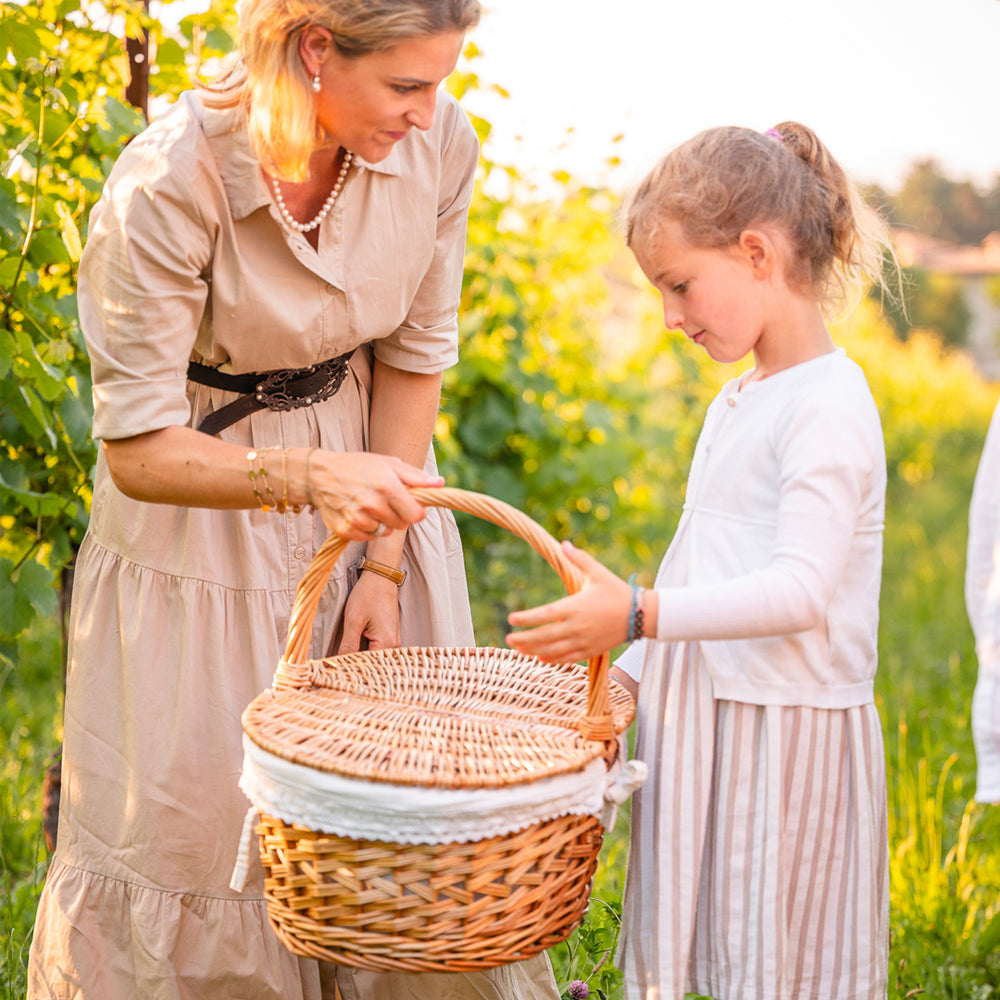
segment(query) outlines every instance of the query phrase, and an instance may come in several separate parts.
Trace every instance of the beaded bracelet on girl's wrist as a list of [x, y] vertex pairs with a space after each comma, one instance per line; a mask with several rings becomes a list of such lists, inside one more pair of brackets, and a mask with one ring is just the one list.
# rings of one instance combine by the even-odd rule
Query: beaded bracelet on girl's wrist
[[633, 574], [628, 582], [632, 590], [632, 598], [629, 616], [627, 637], [627, 641], [635, 641], [644, 637], [644, 623], [643, 598], [646, 589], [633, 583], [637, 574]]

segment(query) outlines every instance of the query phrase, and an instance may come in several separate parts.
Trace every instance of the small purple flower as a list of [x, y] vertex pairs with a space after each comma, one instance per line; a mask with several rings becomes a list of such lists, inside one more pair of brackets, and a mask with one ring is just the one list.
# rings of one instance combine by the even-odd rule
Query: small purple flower
[[580, 980], [575, 980], [568, 986], [568, 996], [574, 1000], [586, 1000], [590, 993], [589, 988], [585, 982]]

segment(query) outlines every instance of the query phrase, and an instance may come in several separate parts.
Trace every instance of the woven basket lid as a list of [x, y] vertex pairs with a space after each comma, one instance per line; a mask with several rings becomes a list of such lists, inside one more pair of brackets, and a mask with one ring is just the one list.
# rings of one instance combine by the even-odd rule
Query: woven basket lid
[[[439, 788], [496, 788], [577, 770], [605, 752], [605, 743], [585, 738], [579, 725], [588, 708], [588, 675], [580, 666], [545, 663], [510, 649], [413, 647], [354, 653], [282, 667], [296, 673], [295, 684], [260, 694], [245, 711], [242, 724], [250, 739], [269, 752], [294, 763], [353, 778]], [[618, 684], [610, 686], [612, 720], [616, 734], [626, 729], [633, 715], [633, 700]]]

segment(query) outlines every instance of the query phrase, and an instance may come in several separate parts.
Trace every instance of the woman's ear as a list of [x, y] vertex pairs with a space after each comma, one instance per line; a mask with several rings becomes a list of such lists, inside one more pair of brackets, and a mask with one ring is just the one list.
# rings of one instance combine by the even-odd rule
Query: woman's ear
[[301, 34], [299, 42], [299, 54], [310, 77], [316, 76], [328, 58], [333, 42], [333, 37], [330, 31], [323, 27], [313, 25], [306, 28]]

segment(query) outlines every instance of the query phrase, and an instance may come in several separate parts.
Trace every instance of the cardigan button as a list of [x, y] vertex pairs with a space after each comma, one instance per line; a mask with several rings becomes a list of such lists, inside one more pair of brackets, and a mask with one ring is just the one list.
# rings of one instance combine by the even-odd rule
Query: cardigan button
[[736, 401], [734, 397], [728, 397], [727, 402], [727, 404], [731, 407], [735, 407], [736, 405]]

